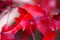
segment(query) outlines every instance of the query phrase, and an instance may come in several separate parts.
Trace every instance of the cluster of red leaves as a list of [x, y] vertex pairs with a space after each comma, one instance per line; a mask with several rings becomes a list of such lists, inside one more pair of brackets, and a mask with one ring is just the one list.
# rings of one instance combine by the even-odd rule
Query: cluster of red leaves
[[[57, 35], [55, 31], [56, 30], [60, 30], [60, 15], [59, 11], [57, 15], [54, 14], [53, 16], [50, 8], [47, 13], [43, 8], [44, 7], [39, 6], [38, 4], [34, 5], [29, 4], [25, 4], [21, 7], [18, 7], [18, 10], [21, 15], [22, 16], [18, 16], [20, 17], [15, 19], [16, 20], [16, 24], [12, 25], [12, 27], [10, 27], [7, 25], [4, 26], [2, 30], [3, 34], [2, 33], [3, 37], [2, 35], [2, 40], [14, 40], [14, 35], [20, 30], [24, 31], [23, 32], [20, 38], [20, 40], [30, 40], [26, 38], [31, 35], [32, 35], [33, 39], [34, 40], [35, 40], [34, 34], [33, 34], [36, 29], [38, 29], [38, 31], [40, 31], [44, 36], [42, 40], [55, 40], [55, 39]], [[9, 35], [12, 34], [12, 36]], [[5, 36], [6, 39], [4, 39]], [[6, 28], [7, 26], [7, 30]], [[45, 3], [45, 5], [46, 5], [46, 4]], [[49, 7], [48, 6], [48, 8], [49, 8]], [[46, 8], [45, 7], [45, 9], [46, 9]], [[50, 12], [50, 13], [49, 14], [49, 12]], [[47, 14], [48, 14], [48, 15], [47, 16]], [[6, 33], [7, 33], [7, 34], [6, 35]], [[18, 40], [18, 39], [17, 38], [17, 40]]]

